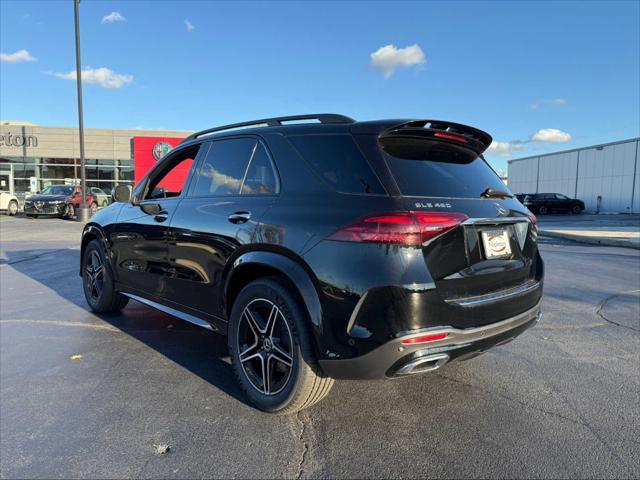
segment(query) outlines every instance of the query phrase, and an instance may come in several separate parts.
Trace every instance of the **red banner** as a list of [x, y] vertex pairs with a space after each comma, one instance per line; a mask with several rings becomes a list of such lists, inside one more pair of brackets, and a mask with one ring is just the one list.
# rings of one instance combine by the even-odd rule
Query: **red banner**
[[[133, 140], [134, 164], [134, 177], [136, 185], [162, 157], [181, 142], [184, 138], [168, 137], [151, 137], [135, 136]], [[180, 191], [190, 168], [191, 162], [185, 161], [179, 165], [158, 185], [165, 188], [170, 191]]]

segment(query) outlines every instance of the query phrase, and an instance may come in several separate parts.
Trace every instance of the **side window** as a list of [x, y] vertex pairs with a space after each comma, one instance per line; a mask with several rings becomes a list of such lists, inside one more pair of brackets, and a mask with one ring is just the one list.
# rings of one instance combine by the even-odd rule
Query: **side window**
[[557, 199], [562, 200], [568, 200], [568, 197], [564, 196], [566, 195], [559, 194], [557, 194], [555, 195]]
[[241, 193], [245, 195], [276, 194], [277, 189], [277, 183], [273, 167], [265, 148], [258, 142], [254, 151], [249, 168], [245, 177], [242, 187]]
[[197, 182], [192, 194], [196, 196], [225, 195], [235, 195], [239, 194], [248, 163], [256, 147], [257, 141], [249, 138], [236, 138], [238, 139], [218, 140], [212, 142], [206, 157], [200, 170]]
[[179, 196], [184, 188], [190, 171], [199, 148], [199, 146], [188, 149], [182, 152], [178, 152], [172, 156], [170, 161], [158, 172], [152, 177], [146, 191], [146, 193], [143, 199], [152, 199], [174, 197]]
[[352, 136], [344, 134], [329, 134], [327, 135], [315, 135], [293, 136], [289, 137], [295, 147], [321, 178], [339, 192], [348, 193], [383, 194], [386, 193], [359, 149], [356, 145]]

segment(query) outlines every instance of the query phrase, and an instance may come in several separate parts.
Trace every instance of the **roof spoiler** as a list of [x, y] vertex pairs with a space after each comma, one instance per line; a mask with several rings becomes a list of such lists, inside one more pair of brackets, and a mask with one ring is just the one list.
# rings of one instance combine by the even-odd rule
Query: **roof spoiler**
[[420, 139], [425, 139], [447, 143], [460, 147], [468, 148], [478, 155], [482, 154], [490, 145], [492, 141], [492, 137], [487, 133], [478, 129], [469, 126], [445, 121], [435, 120], [415, 120], [399, 124], [386, 129], [379, 134], [379, 140], [384, 141], [384, 139], [398, 139], [403, 138], [415, 140]]

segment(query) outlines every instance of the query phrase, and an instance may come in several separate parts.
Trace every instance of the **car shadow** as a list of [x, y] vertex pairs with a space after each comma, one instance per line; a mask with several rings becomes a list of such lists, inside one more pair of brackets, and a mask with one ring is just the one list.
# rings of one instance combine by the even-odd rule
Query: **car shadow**
[[[82, 281], [78, 274], [79, 250], [52, 251], [48, 250], [8, 251], [2, 269], [11, 268], [37, 282], [56, 293], [64, 301], [76, 306], [64, 309], [69, 312], [66, 321], [85, 323], [93, 318], [98, 318], [144, 344], [242, 403], [249, 405], [236, 379], [230, 362], [225, 337], [174, 317], [132, 300], [121, 312], [112, 314], [96, 314], [90, 311], [86, 303], [82, 289]], [[57, 307], [54, 310], [50, 295], [39, 295], [31, 298], [30, 309], [36, 308], [40, 313], [39, 318], [46, 320], [50, 319], [63, 320], [53, 312], [61, 310]], [[20, 305], [16, 303], [15, 308], [8, 302], [3, 307], [3, 316], [10, 312], [11, 318], [20, 318]], [[29, 318], [34, 318], [30, 311]]]

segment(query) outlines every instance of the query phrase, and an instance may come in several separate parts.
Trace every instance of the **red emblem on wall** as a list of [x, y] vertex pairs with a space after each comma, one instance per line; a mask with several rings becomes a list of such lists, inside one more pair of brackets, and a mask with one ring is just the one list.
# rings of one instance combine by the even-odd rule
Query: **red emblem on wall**
[[[183, 138], [169, 137], [151, 137], [135, 136], [133, 140], [134, 166], [134, 178], [136, 186], [157, 162], [172, 149], [182, 142]], [[187, 175], [189, 167], [188, 162], [184, 162], [171, 172], [170, 177], [164, 180], [160, 185], [169, 189], [176, 187], [178, 191]]]

